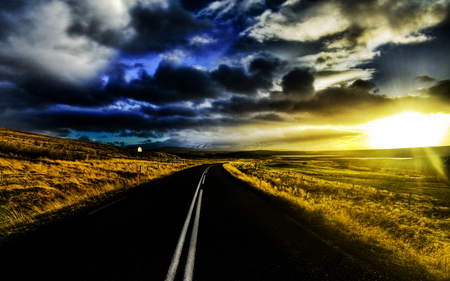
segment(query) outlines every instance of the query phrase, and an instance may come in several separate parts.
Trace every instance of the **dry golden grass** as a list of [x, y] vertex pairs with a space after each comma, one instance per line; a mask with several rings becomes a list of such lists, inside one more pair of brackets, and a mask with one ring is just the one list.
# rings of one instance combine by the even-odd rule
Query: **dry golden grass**
[[440, 200], [424, 195], [410, 197], [406, 194], [400, 194], [365, 186], [365, 187], [314, 178], [294, 171], [277, 171], [266, 169], [260, 169], [258, 165], [248, 162], [232, 162], [224, 165], [225, 169], [231, 174], [259, 190], [284, 199], [301, 208], [310, 219], [320, 219], [327, 225], [340, 232], [351, 240], [361, 242], [369, 248], [384, 249], [382, 256], [384, 262], [397, 264], [416, 275], [419, 280], [449, 280], [450, 274], [450, 202]]
[[57, 217], [60, 211], [68, 208], [73, 210], [82, 207], [89, 202], [94, 203], [136, 185], [138, 171], [140, 171], [139, 180], [142, 183], [166, 176], [180, 170], [200, 164], [201, 161], [187, 161], [173, 155], [155, 152], [131, 153], [122, 148], [96, 143], [76, 141], [27, 133], [8, 129], [0, 128], [0, 241], [6, 240], [11, 235], [20, 232], [41, 221]]
[[94, 160], [83, 161], [47, 160], [36, 161], [16, 160], [0, 158], [0, 169], [3, 175], [0, 187], [0, 238], [7, 236], [16, 232], [34, 222], [40, 217], [53, 215], [63, 208], [81, 206], [88, 200], [100, 200], [113, 193], [123, 191], [137, 184], [137, 174], [140, 169], [139, 182], [143, 183], [172, 174], [177, 171], [200, 164], [197, 162], [181, 160], [174, 162], [164, 162], [152, 160], [124, 159]]

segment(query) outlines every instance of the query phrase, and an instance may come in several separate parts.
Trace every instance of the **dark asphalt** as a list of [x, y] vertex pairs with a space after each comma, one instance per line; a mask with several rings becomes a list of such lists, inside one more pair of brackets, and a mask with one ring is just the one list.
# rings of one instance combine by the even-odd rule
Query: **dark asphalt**
[[[148, 184], [67, 220], [46, 227], [31, 235], [16, 239], [0, 248], [0, 268], [2, 276], [11, 276], [10, 280], [29, 280], [39, 278], [43, 280], [165, 280], [190, 207], [198, 186], [202, 193], [193, 275], [193, 280], [388, 280], [384, 275], [374, 270], [368, 265], [327, 242], [269, 204], [226, 173], [220, 164], [212, 166], [206, 174], [204, 184], [199, 184], [202, 174], [209, 165], [188, 169], [155, 184]], [[175, 279], [182, 281], [196, 212], [194, 207]]]

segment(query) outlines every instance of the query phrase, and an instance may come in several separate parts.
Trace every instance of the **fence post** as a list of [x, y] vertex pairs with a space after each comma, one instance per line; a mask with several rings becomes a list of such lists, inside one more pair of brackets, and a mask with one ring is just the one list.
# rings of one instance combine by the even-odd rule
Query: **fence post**
[[139, 185], [140, 179], [141, 166], [139, 166], [139, 169], [137, 175], [137, 185]]

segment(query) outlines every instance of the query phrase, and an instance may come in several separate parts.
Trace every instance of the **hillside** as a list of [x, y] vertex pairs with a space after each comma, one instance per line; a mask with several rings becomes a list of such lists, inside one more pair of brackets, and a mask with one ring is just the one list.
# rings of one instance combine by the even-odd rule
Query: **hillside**
[[98, 143], [53, 137], [36, 134], [10, 129], [0, 127], [0, 157], [7, 158], [37, 159], [42, 158], [64, 160], [77, 160], [96, 159], [119, 158], [134, 158], [136, 157], [148, 159], [154, 159], [173, 160], [179, 157], [167, 153], [147, 151], [139, 154], [127, 151], [125, 148]]
[[89, 205], [93, 205], [127, 191], [137, 185], [164, 177], [184, 169], [200, 164], [200, 162], [187, 161], [171, 154], [149, 151], [140, 153], [128, 151], [124, 148], [101, 144], [33, 134], [4, 128], [0, 128], [0, 245], [11, 237], [24, 233], [35, 227], [58, 219], [82, 209]]
[[441, 146], [437, 147], [425, 147], [409, 148], [387, 149], [355, 150], [337, 150], [325, 151], [277, 150], [263, 150], [229, 151], [209, 151], [194, 149], [179, 147], [165, 147], [153, 150], [156, 151], [169, 153], [186, 158], [229, 158], [238, 159], [242, 158], [259, 159], [264, 159], [276, 156], [290, 156], [297, 155], [301, 156], [305, 155], [309, 156], [320, 155], [325, 155], [347, 157], [359, 157], [408, 158], [412, 157], [416, 158], [439, 157], [445, 159], [450, 158], [450, 146]]

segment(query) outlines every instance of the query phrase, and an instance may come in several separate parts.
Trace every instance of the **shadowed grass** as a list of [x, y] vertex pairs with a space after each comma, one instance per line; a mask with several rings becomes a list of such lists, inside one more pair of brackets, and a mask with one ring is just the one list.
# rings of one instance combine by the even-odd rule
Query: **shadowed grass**
[[383, 263], [399, 265], [410, 276], [416, 276], [416, 280], [449, 280], [450, 254], [450, 202], [425, 195], [417, 195], [410, 197], [405, 194], [396, 193], [367, 186], [356, 186], [335, 180], [329, 181], [310, 176], [294, 171], [285, 171], [262, 169], [250, 162], [233, 162], [224, 165], [225, 169], [231, 174], [258, 190], [286, 200], [301, 209], [305, 216], [312, 220], [319, 220], [349, 239], [363, 244], [369, 249], [378, 249], [372, 254], [381, 259]]

